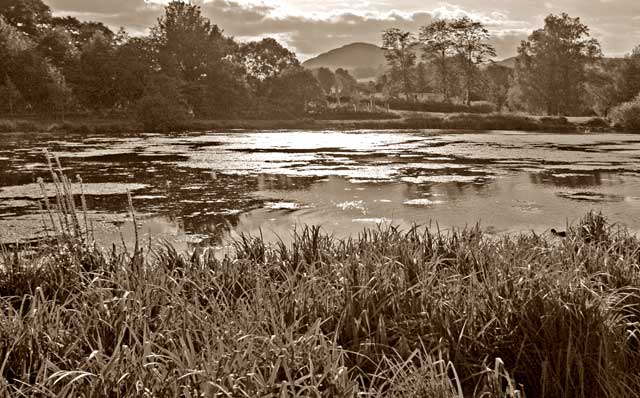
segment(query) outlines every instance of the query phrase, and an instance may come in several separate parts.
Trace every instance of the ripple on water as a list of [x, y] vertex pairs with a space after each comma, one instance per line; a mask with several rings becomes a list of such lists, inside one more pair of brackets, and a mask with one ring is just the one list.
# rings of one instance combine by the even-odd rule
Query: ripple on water
[[[130, 192], [146, 188], [149, 185], [132, 183], [127, 184], [123, 183], [86, 183], [82, 185], [82, 190], [85, 195], [93, 196], [125, 194], [129, 191]], [[39, 184], [32, 183], [19, 186], [14, 186], [0, 187], [0, 198], [4, 199], [9, 198], [20, 198], [41, 199], [43, 196], [43, 192]], [[56, 197], [56, 186], [52, 183], [44, 183], [44, 189], [47, 197]], [[80, 194], [81, 190], [80, 184], [76, 183], [72, 183], [72, 192], [75, 194]]]
[[363, 200], [356, 200], [354, 201], [347, 201], [339, 203], [336, 203], [336, 207], [344, 211], [351, 210], [359, 210], [364, 212], [366, 208], [365, 209], [365, 204]]
[[444, 201], [432, 200], [424, 198], [420, 198], [418, 199], [414, 199], [403, 202], [404, 205], [413, 206], [431, 206], [439, 204], [445, 203]]
[[489, 178], [494, 178], [491, 176], [475, 176], [453, 175], [435, 175], [431, 176], [405, 177], [401, 178], [401, 181], [414, 184], [433, 183], [449, 183], [453, 182], [458, 183], [470, 183], [482, 180]]
[[270, 210], [287, 210], [291, 211], [298, 210], [304, 208], [304, 206], [302, 206], [298, 203], [294, 202], [266, 202], [264, 206], [266, 208]]
[[622, 196], [618, 195], [595, 192], [589, 191], [578, 191], [576, 192], [559, 192], [555, 194], [558, 196], [564, 198], [578, 201], [599, 202], [621, 202], [626, 199]]
[[361, 223], [368, 224], [366, 223], [378, 224], [389, 223], [393, 220], [383, 217], [379, 217], [381, 218], [364, 218], [352, 219], [352, 222], [357, 223]]

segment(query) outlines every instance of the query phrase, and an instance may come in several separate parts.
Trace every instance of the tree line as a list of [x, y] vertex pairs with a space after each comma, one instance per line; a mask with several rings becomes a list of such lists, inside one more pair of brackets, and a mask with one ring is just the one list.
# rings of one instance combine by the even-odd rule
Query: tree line
[[146, 36], [132, 37], [124, 29], [114, 32], [100, 22], [84, 22], [72, 17], [53, 17], [50, 8], [40, 0], [2, 0], [0, 6], [0, 112], [5, 115], [35, 114], [62, 117], [71, 112], [107, 115], [115, 113], [140, 115], [141, 119], [174, 121], [189, 117], [206, 118], [289, 118], [305, 114], [307, 105], [322, 96], [322, 89], [313, 74], [301, 67], [296, 55], [271, 38], [240, 44], [202, 15], [200, 6], [175, 0], [166, 6], [164, 13]]
[[496, 109], [555, 115], [621, 115], [632, 120], [640, 101], [640, 45], [623, 59], [604, 59], [598, 42], [589, 36], [589, 28], [580, 21], [565, 14], [548, 16], [543, 27], [535, 31], [519, 45], [514, 68], [494, 63], [496, 52], [490, 41], [490, 33], [481, 23], [465, 17], [451, 20], [436, 20], [414, 33], [391, 27], [382, 33], [382, 43], [389, 68], [374, 84], [361, 84], [346, 70], [321, 68], [311, 71], [303, 69], [295, 54], [271, 38], [245, 43], [238, 42], [204, 16], [199, 6], [175, 0], [166, 6], [163, 14], [145, 36], [130, 36], [124, 29], [114, 32], [101, 22], [81, 21], [72, 17], [54, 17], [43, 0], [0, 0], [0, 116], [36, 115], [63, 119], [70, 114], [129, 117], [135, 116], [146, 125], [167, 125], [191, 118], [206, 119], [284, 119], [306, 117], [311, 111], [322, 112], [330, 102], [341, 109], [356, 109], [363, 102], [374, 111], [372, 93], [381, 92], [385, 98], [403, 98], [408, 102], [416, 101], [416, 93], [438, 93], [437, 100], [444, 104], [455, 103], [470, 105], [477, 100], [489, 103]]
[[394, 28], [385, 29], [382, 34], [382, 42], [389, 69], [379, 82], [390, 96], [403, 96], [408, 100], [415, 98], [415, 92], [438, 92], [443, 102], [457, 101], [470, 105], [472, 101], [483, 100], [493, 103], [500, 112], [506, 105], [510, 110], [553, 115], [596, 115], [608, 116], [613, 109], [634, 99], [640, 92], [640, 45], [632, 50], [624, 59], [604, 59], [599, 42], [590, 36], [589, 28], [578, 19], [565, 14], [553, 15], [545, 17], [544, 27], [534, 31], [518, 47], [514, 68], [492, 62], [497, 53], [490, 43], [490, 34], [483, 24], [465, 17], [448, 20], [436, 20], [420, 28], [417, 33]]

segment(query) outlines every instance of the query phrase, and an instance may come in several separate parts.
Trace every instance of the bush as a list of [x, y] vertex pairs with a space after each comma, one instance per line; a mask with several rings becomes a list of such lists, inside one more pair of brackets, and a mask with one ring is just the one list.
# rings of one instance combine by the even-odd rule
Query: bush
[[640, 131], [640, 94], [634, 100], [621, 104], [612, 110], [611, 117], [615, 124], [620, 126], [624, 129], [630, 131]]
[[183, 97], [180, 82], [170, 77], [162, 75], [158, 75], [151, 79], [146, 85], [144, 95], [137, 102], [135, 107], [136, 113], [136, 119], [146, 131], [157, 132], [167, 132], [179, 130], [183, 130], [189, 116], [189, 109]]
[[6, 120], [0, 120], [0, 132], [3, 133], [15, 132], [17, 127], [16, 123], [12, 121]]
[[568, 118], [564, 117], [543, 117], [539, 119], [541, 123], [548, 125], [565, 125], [569, 124]]
[[606, 120], [602, 118], [598, 117], [590, 119], [589, 120], [581, 124], [582, 126], [587, 127], [593, 129], [607, 129], [610, 127], [610, 123]]
[[188, 115], [185, 106], [180, 102], [166, 97], [160, 93], [152, 93], [144, 96], [136, 103], [137, 119], [142, 125], [145, 130], [153, 132], [166, 132], [174, 130], [181, 130], [184, 126], [187, 120]]
[[13, 132], [35, 132], [47, 130], [42, 127], [43, 126], [31, 121], [26, 120], [12, 121], [6, 120], [2, 120], [0, 123], [0, 132], [6, 132], [4, 133]]
[[397, 114], [386, 112], [355, 111], [342, 108], [343, 109], [337, 109], [327, 110], [313, 115], [314, 120], [374, 120], [397, 119], [401, 118]]
[[[396, 110], [442, 113], [490, 113], [495, 111], [495, 107], [493, 104], [486, 102], [481, 102], [473, 104], [470, 106], [463, 104], [430, 101], [426, 102], [413, 102], [401, 99], [392, 99], [388, 101], [389, 109]], [[386, 106], [387, 102], [378, 102], [379, 105]]]

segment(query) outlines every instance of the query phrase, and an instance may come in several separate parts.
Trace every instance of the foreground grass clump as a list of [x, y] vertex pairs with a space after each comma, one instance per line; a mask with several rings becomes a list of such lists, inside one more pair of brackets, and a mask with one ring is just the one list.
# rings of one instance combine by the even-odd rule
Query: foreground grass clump
[[61, 240], [36, 255], [4, 253], [0, 275], [0, 395], [32, 396], [191, 397], [201, 396], [470, 397], [635, 397], [640, 389], [640, 240], [621, 229], [615, 229], [599, 215], [590, 214], [561, 240], [533, 234], [487, 238], [478, 227], [446, 234], [413, 228], [405, 233], [396, 228], [369, 230], [348, 240], [336, 240], [312, 227], [295, 234], [291, 244], [268, 245], [260, 238], [246, 236], [236, 243], [235, 253], [219, 260], [207, 249], [179, 255], [172, 247], [126, 253], [113, 248], [107, 252], [76, 239]]

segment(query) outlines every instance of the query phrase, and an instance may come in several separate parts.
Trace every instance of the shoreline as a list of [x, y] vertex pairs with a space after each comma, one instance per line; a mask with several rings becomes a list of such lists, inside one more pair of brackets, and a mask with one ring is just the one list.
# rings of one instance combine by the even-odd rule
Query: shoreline
[[[633, 396], [640, 386], [640, 364], [636, 337], [640, 330], [640, 314], [633, 308], [640, 299], [636, 260], [627, 254], [640, 251], [640, 240], [623, 229], [615, 229], [600, 213], [588, 213], [578, 224], [569, 228], [563, 237], [525, 233], [494, 241], [478, 226], [444, 233], [427, 229], [370, 229], [352, 240], [339, 240], [311, 226], [294, 235], [292, 244], [271, 245], [255, 235], [237, 243], [232, 254], [220, 260], [204, 249], [181, 253], [169, 245], [155, 252], [117, 248], [105, 250], [80, 237], [63, 235], [23, 256], [0, 256], [0, 299], [7, 303], [0, 331], [13, 350], [5, 357], [5, 378], [16, 386], [45, 387], [60, 395], [71, 389], [86, 394], [127, 390], [124, 395], [136, 395], [134, 386], [144, 383], [162, 396], [168, 383], [181, 390], [196, 389], [217, 378], [220, 382], [207, 388], [211, 394], [228, 392], [239, 384], [253, 396], [267, 396], [295, 377], [294, 389], [318, 392], [317, 396], [353, 396], [345, 391], [373, 391], [376, 396], [403, 396], [416, 382], [426, 396], [471, 396], [474, 390], [499, 378], [512, 387], [509, 396], [576, 395], [588, 388], [597, 396]], [[53, 368], [87, 376], [56, 384], [52, 377], [33, 379], [31, 374], [45, 374]], [[540, 377], [548, 363], [561, 364], [545, 378]], [[496, 386], [494, 396], [505, 396], [502, 385]], [[30, 373], [23, 372], [25, 361], [31, 358]], [[563, 390], [565, 380], [579, 381]], [[30, 355], [37, 346], [41, 355]]]
[[[626, 131], [612, 127], [603, 119], [595, 117], [578, 122], [562, 117], [527, 116], [512, 114], [431, 114], [420, 113], [409, 114], [405, 112], [401, 118], [348, 120], [347, 119], [331, 120], [312, 119], [264, 120], [235, 119], [223, 120], [206, 120], [194, 119], [174, 128], [152, 132], [159, 133], [171, 133], [191, 131], [248, 130], [282, 130], [305, 129], [314, 131], [321, 130], [357, 130], [361, 129], [374, 130], [440, 130], [473, 132], [496, 131], [512, 131], [539, 132], [563, 134], [580, 133], [639, 133], [631, 131]], [[146, 132], [135, 120], [127, 119], [73, 118], [63, 122], [41, 118], [25, 118], [13, 120], [0, 119], [0, 134], [25, 133], [102, 134], [137, 134]]]

